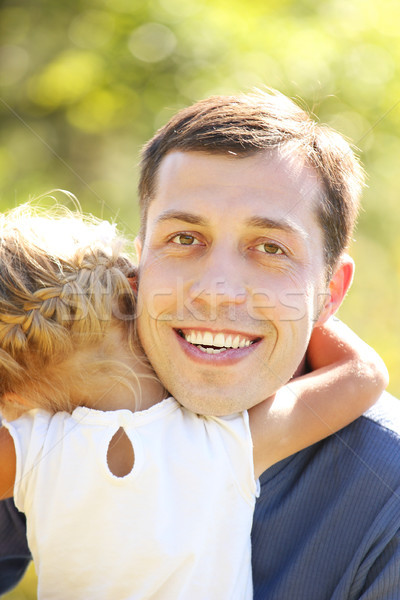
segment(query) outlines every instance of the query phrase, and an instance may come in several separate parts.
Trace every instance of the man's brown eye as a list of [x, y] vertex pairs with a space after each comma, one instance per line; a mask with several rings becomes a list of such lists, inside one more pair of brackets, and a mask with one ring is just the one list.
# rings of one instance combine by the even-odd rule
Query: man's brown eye
[[196, 239], [194, 236], [187, 234], [179, 234], [174, 237], [171, 241], [177, 244], [184, 245], [192, 245], [196, 243]]
[[279, 255], [284, 254], [284, 253], [281, 248], [277, 245], [272, 243], [263, 243], [258, 245], [254, 248], [266, 254], [275, 255]]
[[193, 236], [187, 235], [181, 235], [180, 238], [180, 243], [184, 245], [188, 245], [192, 244], [194, 240]]
[[278, 254], [282, 253], [282, 250], [277, 246], [273, 244], [265, 244], [263, 245], [265, 253], [274, 254]]

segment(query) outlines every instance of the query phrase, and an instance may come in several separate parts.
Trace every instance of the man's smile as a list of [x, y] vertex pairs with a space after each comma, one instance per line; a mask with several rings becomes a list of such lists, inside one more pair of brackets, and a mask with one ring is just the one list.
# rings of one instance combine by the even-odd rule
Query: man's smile
[[182, 348], [190, 358], [218, 365], [225, 365], [232, 364], [245, 357], [252, 352], [263, 338], [252, 336], [237, 332], [217, 331], [188, 328], [182, 329], [174, 329], [177, 338]]
[[261, 339], [244, 335], [240, 333], [230, 332], [229, 333], [220, 331], [218, 332], [206, 330], [190, 329], [177, 329], [178, 333], [189, 343], [196, 346], [201, 350], [210, 354], [217, 354], [225, 351], [229, 349], [235, 349], [248, 347]]

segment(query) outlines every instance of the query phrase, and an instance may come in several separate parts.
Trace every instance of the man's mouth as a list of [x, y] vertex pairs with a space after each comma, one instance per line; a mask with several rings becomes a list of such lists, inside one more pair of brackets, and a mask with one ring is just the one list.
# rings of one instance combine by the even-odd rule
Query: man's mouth
[[205, 353], [210, 354], [220, 354], [229, 350], [236, 349], [240, 349], [249, 347], [260, 340], [260, 338], [252, 338], [241, 334], [206, 331], [202, 331], [190, 329], [187, 330], [177, 329], [177, 333], [189, 343]]

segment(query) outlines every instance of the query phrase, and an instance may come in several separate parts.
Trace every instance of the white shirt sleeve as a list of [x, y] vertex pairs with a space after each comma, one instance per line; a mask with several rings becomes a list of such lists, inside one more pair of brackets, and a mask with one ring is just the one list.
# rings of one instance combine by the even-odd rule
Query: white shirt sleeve
[[23, 415], [16, 420], [8, 422], [4, 419], [3, 424], [9, 431], [14, 441], [16, 456], [16, 475], [14, 489], [14, 501], [17, 508], [22, 512], [26, 512], [26, 500], [29, 496], [29, 490], [35, 475], [35, 471], [43, 457], [43, 446], [45, 441], [52, 415], [42, 410], [36, 409], [28, 412]]
[[237, 484], [240, 492], [244, 499], [252, 506], [254, 506], [254, 500], [259, 494], [259, 482], [255, 478], [254, 469], [253, 446], [251, 435], [248, 413], [249, 412], [245, 411], [239, 414], [236, 414], [223, 417], [205, 417], [206, 420], [212, 420], [218, 422], [218, 430], [233, 477]]

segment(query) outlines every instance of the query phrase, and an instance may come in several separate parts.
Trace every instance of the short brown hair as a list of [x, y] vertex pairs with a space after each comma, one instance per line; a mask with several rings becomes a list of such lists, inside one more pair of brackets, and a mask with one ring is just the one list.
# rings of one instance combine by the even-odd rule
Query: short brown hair
[[348, 247], [359, 210], [359, 200], [364, 178], [363, 170], [353, 151], [343, 137], [328, 126], [318, 124], [308, 113], [284, 95], [272, 90], [234, 96], [214, 96], [183, 109], [170, 119], [143, 148], [139, 189], [139, 198], [141, 214], [141, 238], [145, 237], [148, 208], [155, 193], [157, 173], [162, 160], [170, 151], [200, 151], [210, 153], [233, 153], [241, 157], [270, 149], [279, 149], [286, 145], [294, 146], [295, 150], [317, 171], [324, 190], [318, 211], [318, 218], [325, 237], [325, 260], [329, 270], [333, 268], [343, 251]]

